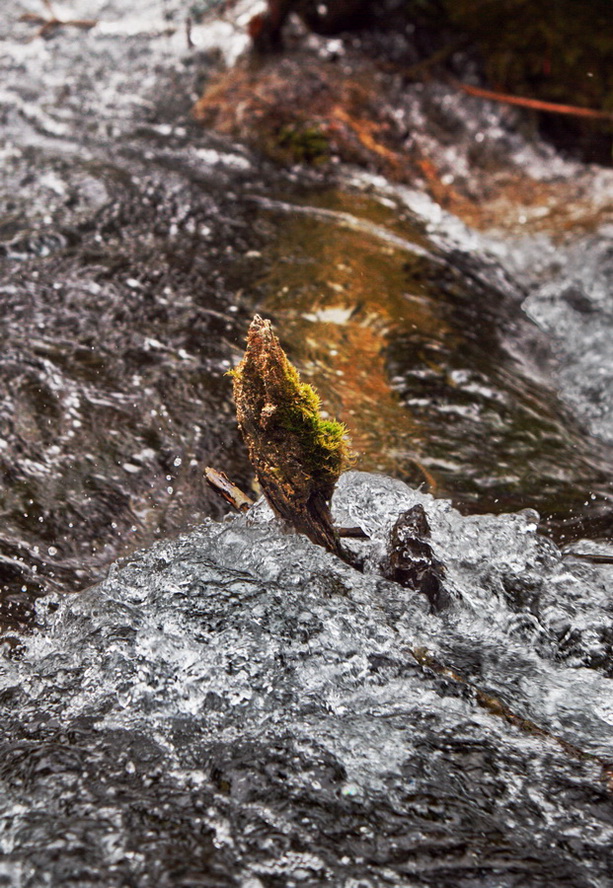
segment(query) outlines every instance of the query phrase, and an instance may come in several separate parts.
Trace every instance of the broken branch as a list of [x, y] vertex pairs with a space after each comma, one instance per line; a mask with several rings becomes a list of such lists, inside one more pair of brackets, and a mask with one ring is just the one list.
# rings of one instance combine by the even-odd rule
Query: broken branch
[[289, 361], [273, 331], [271, 323], [256, 315], [249, 328], [245, 355], [236, 369], [232, 371], [238, 423], [263, 492], [274, 511], [314, 542], [343, 557], [337, 533], [333, 526], [329, 505], [336, 481], [350, 460], [345, 427], [340, 423], [322, 418], [320, 414], [320, 400], [314, 389], [301, 381], [297, 370]]

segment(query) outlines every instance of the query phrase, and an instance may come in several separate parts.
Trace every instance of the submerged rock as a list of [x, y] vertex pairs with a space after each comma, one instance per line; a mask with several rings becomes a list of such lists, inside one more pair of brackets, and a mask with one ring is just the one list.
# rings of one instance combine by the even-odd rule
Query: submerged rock
[[[553, 544], [537, 534], [537, 513], [463, 518], [447, 503], [386, 477], [353, 472], [342, 475], [332, 505], [336, 523], [360, 525], [372, 538], [362, 546], [364, 573], [300, 536], [287, 533], [262, 500], [248, 513], [157, 545], [114, 567], [105, 582], [78, 596], [64, 598], [46, 615], [44, 632], [23, 640], [23, 650], [4, 663], [0, 701], [4, 731], [1, 762], [2, 876], [5, 885], [195, 886], [387, 885], [474, 886], [606, 886], [612, 871], [612, 804], [603, 760], [611, 756], [610, 609], [606, 569], [565, 561]], [[428, 519], [433, 553], [443, 563], [454, 604], [439, 616], [430, 615], [424, 596], [383, 578], [380, 570], [388, 536], [400, 513], [419, 505]], [[484, 700], [500, 699], [520, 716], [514, 723]], [[600, 664], [589, 663], [596, 647], [605, 656]]]

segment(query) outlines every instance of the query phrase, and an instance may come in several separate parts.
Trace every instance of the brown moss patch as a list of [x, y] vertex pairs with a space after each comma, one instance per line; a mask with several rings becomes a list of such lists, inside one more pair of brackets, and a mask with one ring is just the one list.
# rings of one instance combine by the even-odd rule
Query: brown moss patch
[[[514, 165], [501, 147], [484, 143], [469, 150], [469, 179], [456, 178], [450, 183], [448, 170], [442, 169], [436, 157], [425, 153], [404, 129], [394, 111], [405, 82], [401, 68], [346, 50], [339, 60], [323, 59], [310, 49], [294, 48], [291, 52], [262, 57], [243, 58], [233, 69], [217, 74], [193, 109], [194, 118], [205, 126], [248, 145], [280, 164], [307, 163], [321, 168], [340, 160], [384, 175], [387, 179], [425, 190], [438, 204], [473, 227], [485, 230], [496, 229], [517, 234], [544, 231], [564, 238], [570, 230], [589, 230], [610, 219], [613, 208], [595, 196], [588, 179], [564, 178], [539, 182]], [[427, 102], [421, 110], [428, 116]]]
[[298, 50], [290, 55], [269, 57], [263, 60], [247, 60], [214, 78], [193, 110], [194, 117], [206, 126], [247, 143], [275, 161], [290, 163], [338, 159], [382, 172], [395, 180], [405, 180], [411, 177], [413, 166], [403, 146], [404, 136], [385, 102], [385, 75], [372, 63], [362, 59], [360, 66], [325, 60]]

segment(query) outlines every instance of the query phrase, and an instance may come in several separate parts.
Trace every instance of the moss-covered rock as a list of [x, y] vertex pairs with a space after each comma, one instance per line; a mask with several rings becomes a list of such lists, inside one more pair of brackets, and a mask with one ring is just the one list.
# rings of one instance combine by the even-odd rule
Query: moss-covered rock
[[316, 165], [326, 161], [329, 157], [330, 151], [330, 142], [328, 137], [318, 124], [303, 123], [295, 122], [281, 127], [278, 133], [278, 147], [281, 151], [286, 150], [289, 158], [293, 163], [305, 163]]

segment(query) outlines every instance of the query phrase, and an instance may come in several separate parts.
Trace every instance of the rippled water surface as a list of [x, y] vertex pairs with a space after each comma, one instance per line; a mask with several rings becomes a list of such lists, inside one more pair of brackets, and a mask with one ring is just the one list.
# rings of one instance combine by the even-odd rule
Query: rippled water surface
[[[44, 41], [9, 3], [2, 11], [3, 119], [3, 214], [0, 224], [0, 320], [3, 332], [0, 568], [5, 620], [28, 621], [32, 596], [50, 588], [79, 589], [98, 576], [118, 553], [221, 512], [202, 480], [202, 465], [213, 464], [248, 485], [249, 472], [235, 426], [226, 371], [236, 360], [254, 307], [271, 314], [293, 359], [319, 387], [325, 403], [350, 426], [360, 467], [382, 470], [448, 495], [471, 510], [536, 506], [560, 536], [601, 535], [610, 521], [611, 452], [591, 437], [559, 399], [547, 365], [548, 341], [521, 309], [525, 288], [490, 261], [478, 258], [479, 248], [468, 236], [463, 249], [442, 237], [434, 241], [402, 189], [351, 183], [332, 189], [311, 174], [289, 174], [263, 165], [243, 149], [193, 125], [188, 112], [213, 63], [216, 42], [231, 56], [244, 44], [244, 32], [217, 18], [192, 32], [195, 48], [188, 48], [182, 4], [131, 4], [131, 14], [112, 5], [82, 2], [60, 11], [64, 19], [96, 19], [99, 25], [87, 32], [66, 25]], [[598, 366], [609, 340], [602, 334], [592, 361]]]
[[248, 251], [258, 241], [251, 231], [250, 210], [232, 189], [259, 182], [257, 171], [240, 149], [221, 144], [189, 123], [190, 91], [206, 69], [206, 56], [187, 51], [179, 3], [171, 14], [170, 4], [131, 5], [133, 16], [111, 4], [74, 6], [63, 15], [100, 16], [100, 26], [86, 33], [67, 27], [52, 39], [27, 41], [33, 27], [17, 22], [18, 7], [3, 6], [2, 61], [6, 74], [3, 98], [4, 132], [2, 245], [0, 322], [3, 330], [2, 385], [2, 552], [0, 571], [8, 619], [26, 619], [31, 594], [54, 587], [66, 590], [83, 587], [123, 549], [220, 511], [202, 482], [202, 464], [229, 464], [244, 478], [246, 465], [238, 442], [225, 374], [247, 322], [236, 300], [254, 265]]
[[[400, 200], [392, 207], [367, 196], [337, 193], [318, 196], [318, 205], [300, 215], [277, 203], [279, 234], [268, 252], [269, 267], [263, 282], [267, 296], [264, 305], [277, 319], [289, 349], [338, 413], [348, 422], [360, 465], [416, 481], [427, 481], [434, 490], [453, 495], [460, 504], [480, 510], [532, 506], [564, 527], [578, 511], [589, 522], [586, 497], [596, 526], [604, 527], [611, 521], [610, 451], [588, 434], [557, 396], [547, 374], [547, 342], [522, 311], [524, 289], [494, 266], [449, 248], [444, 252], [427, 239]], [[360, 227], [347, 224], [347, 211], [365, 223]], [[376, 224], [382, 218], [388, 227]]]
[[[56, 8], [61, 18], [98, 19], [91, 31], [67, 26], [42, 39], [12, 0], [0, 9], [1, 122], [0, 225], [0, 618], [7, 632], [0, 681], [2, 715], [0, 882], [15, 888], [64, 885], [280, 887], [293, 885], [606, 888], [613, 881], [611, 781], [612, 567], [586, 564], [561, 554], [551, 539], [610, 550], [612, 508], [611, 289], [613, 278], [607, 216], [573, 242], [559, 232], [476, 234], [415, 192], [358, 171], [279, 170], [248, 151], [192, 123], [189, 110], [223, 51], [230, 60], [244, 47], [244, 31], [222, 15], [193, 30], [188, 46], [183, 3], [80, 0]], [[393, 476], [345, 475], [334, 503], [339, 524], [364, 527], [372, 543], [350, 543], [365, 565], [362, 573], [278, 526], [261, 503], [251, 515], [230, 520], [203, 481], [202, 467], [213, 464], [248, 490], [252, 476], [237, 431], [226, 371], [239, 359], [248, 322], [255, 309], [273, 318], [284, 346], [331, 412], [350, 426], [358, 468]], [[382, 578], [387, 533], [399, 514], [417, 502], [425, 504], [451, 605], [436, 617], [423, 597]], [[65, 597], [100, 580], [120, 555], [103, 585]]]
[[[536, 513], [463, 518], [447, 504], [382, 476], [352, 473], [343, 477], [334, 500], [338, 522], [360, 525], [371, 537], [364, 574], [298, 536], [288, 537], [262, 504], [248, 517], [207, 525], [173, 543], [163, 542], [112, 572], [104, 585], [40, 610], [46, 629], [30, 638], [3, 670], [0, 702], [5, 733], [0, 771], [5, 885], [152, 885], [527, 886], [607, 886], [613, 876], [611, 779], [611, 608], [605, 567], [587, 566], [562, 558], [553, 544], [536, 534]], [[436, 555], [444, 562], [452, 604], [442, 615], [430, 615], [425, 598], [381, 578], [380, 561], [391, 522], [418, 501], [427, 508]]]

